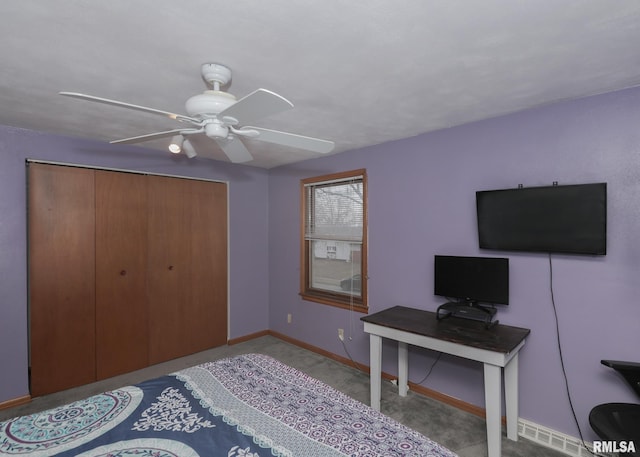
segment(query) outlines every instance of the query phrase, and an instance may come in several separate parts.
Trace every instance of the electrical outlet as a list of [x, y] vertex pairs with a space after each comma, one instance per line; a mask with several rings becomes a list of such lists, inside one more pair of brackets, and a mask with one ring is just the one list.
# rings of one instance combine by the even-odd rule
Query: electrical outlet
[[287, 315], [287, 322], [289, 325], [292, 321], [292, 314], [290, 313], [288, 314]]
[[338, 328], [338, 338], [342, 341], [344, 341], [344, 330], [342, 328]]

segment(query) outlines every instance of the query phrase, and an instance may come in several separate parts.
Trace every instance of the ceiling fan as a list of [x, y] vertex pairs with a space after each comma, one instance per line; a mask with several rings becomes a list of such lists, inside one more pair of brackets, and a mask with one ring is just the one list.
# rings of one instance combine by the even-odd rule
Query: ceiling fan
[[260, 88], [240, 99], [219, 89], [231, 81], [231, 70], [222, 64], [207, 63], [201, 66], [202, 77], [212, 88], [189, 98], [184, 105], [188, 115], [183, 115], [109, 99], [72, 92], [59, 92], [60, 95], [131, 109], [164, 116], [185, 124], [185, 127], [111, 141], [112, 144], [129, 144], [169, 137], [173, 137], [169, 149], [172, 153], [184, 152], [190, 159], [198, 154], [189, 140], [190, 135], [203, 133], [217, 143], [231, 161], [237, 163], [251, 161], [253, 157], [240, 138], [248, 138], [319, 153], [327, 153], [333, 150], [335, 144], [331, 141], [279, 131], [250, 126], [255, 120], [293, 108], [293, 104], [283, 97], [271, 91]]

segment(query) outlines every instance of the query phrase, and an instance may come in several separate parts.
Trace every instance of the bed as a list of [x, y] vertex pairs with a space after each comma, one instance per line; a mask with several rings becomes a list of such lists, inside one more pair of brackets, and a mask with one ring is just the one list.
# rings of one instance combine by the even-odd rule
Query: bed
[[258, 354], [245, 354], [199, 365], [135, 385], [114, 390], [43, 412], [0, 422], [0, 455], [111, 457], [145, 456], [152, 457], [194, 457], [217, 456], [231, 457], [300, 456], [414, 456], [455, 457], [454, 453], [430, 439], [313, 378], [269, 356]]

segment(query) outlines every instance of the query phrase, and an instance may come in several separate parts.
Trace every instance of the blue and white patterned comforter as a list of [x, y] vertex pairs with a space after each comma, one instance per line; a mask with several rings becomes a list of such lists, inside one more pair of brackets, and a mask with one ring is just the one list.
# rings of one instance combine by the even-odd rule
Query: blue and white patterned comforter
[[48, 456], [115, 457], [145, 456], [152, 457], [192, 457], [219, 456], [230, 457], [303, 456], [352, 456], [356, 457], [385, 456], [455, 457], [454, 453], [416, 432], [321, 382], [268, 356], [257, 354], [249, 354], [207, 363], [142, 383], [108, 392], [37, 414], [16, 418], [0, 423], [0, 455], [40, 457]]

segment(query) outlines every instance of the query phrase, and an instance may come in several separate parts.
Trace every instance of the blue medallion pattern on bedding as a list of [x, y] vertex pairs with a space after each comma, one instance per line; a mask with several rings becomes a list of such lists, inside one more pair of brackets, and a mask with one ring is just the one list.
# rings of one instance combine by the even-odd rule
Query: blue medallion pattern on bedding
[[311, 377], [266, 355], [248, 354], [207, 363], [132, 386], [119, 389], [37, 414], [16, 418], [0, 423], [0, 455], [40, 457], [48, 456], [115, 457], [145, 456], [154, 457], [205, 457], [214, 456], [233, 457], [346, 456], [361, 457], [386, 456], [455, 457], [454, 453], [405, 426]]

